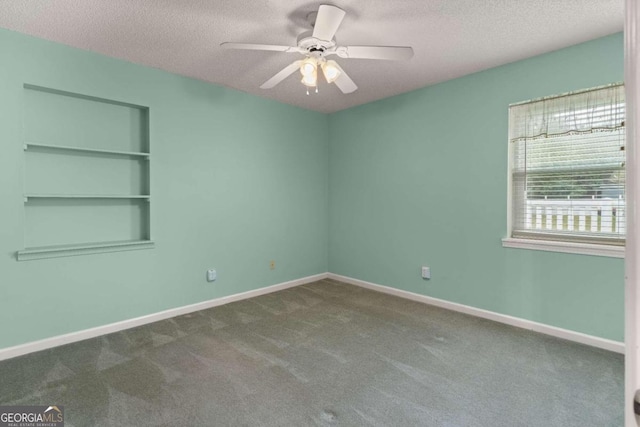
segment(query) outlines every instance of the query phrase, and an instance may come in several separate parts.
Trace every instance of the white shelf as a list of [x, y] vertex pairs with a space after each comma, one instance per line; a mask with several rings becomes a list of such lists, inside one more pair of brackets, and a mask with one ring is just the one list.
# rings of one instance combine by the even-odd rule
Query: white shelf
[[[21, 141], [24, 155], [26, 185], [23, 191], [25, 221], [24, 246], [15, 253], [18, 261], [152, 248], [150, 217], [151, 206], [150, 185], [149, 107], [28, 84], [24, 84], [25, 95], [24, 118], [25, 135]], [[121, 220], [94, 224], [88, 221], [94, 215], [106, 215], [110, 213], [121, 216]], [[85, 111], [86, 121], [76, 116], [78, 110]], [[53, 129], [59, 129], [59, 138], [51, 139]], [[43, 114], [48, 118], [45, 123], [40, 122]]]
[[141, 157], [145, 159], [149, 159], [151, 153], [139, 152], [135, 152], [112, 150], [97, 149], [77, 147], [69, 146], [65, 146], [46, 144], [39, 143], [27, 142], [24, 147], [26, 151], [30, 148], [41, 148], [65, 151], [87, 152], [88, 153], [101, 154], [116, 155], [132, 157]]
[[25, 194], [24, 196], [25, 202], [32, 198], [37, 199], [145, 199], [149, 200], [151, 195], [81, 195], [59, 194]]
[[106, 242], [101, 242], [72, 245], [62, 245], [28, 248], [17, 252], [17, 260], [21, 261], [81, 255], [97, 253], [101, 253], [125, 251], [133, 250], [150, 249], [154, 247], [154, 242], [150, 240], [142, 240], [140, 241], [128, 241]]

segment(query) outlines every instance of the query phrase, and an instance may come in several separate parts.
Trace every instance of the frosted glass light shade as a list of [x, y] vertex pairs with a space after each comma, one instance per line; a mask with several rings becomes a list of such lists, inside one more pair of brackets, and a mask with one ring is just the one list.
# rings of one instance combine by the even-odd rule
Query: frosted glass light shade
[[325, 78], [328, 83], [332, 83], [341, 75], [341, 71], [337, 63], [332, 60], [330, 60], [323, 63], [321, 67]]
[[311, 87], [315, 87], [317, 84], [317, 73], [314, 69], [314, 72], [310, 73], [311, 74], [304, 75], [301, 81], [305, 86]]
[[312, 57], [309, 57], [302, 61], [300, 68], [300, 71], [303, 76], [301, 81], [305, 86], [310, 87], [315, 87], [317, 84], [317, 67], [318, 63], [316, 58]]
[[302, 61], [300, 68], [300, 71], [302, 75], [306, 77], [316, 73], [317, 67], [317, 62], [315, 58], [309, 57]]

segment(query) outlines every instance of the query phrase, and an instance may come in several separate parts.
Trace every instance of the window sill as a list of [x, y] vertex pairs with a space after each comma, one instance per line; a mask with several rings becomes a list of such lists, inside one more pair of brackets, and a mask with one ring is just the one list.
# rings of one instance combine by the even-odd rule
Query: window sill
[[502, 247], [547, 251], [598, 256], [621, 258], [625, 258], [625, 248], [621, 246], [602, 245], [572, 242], [550, 241], [517, 238], [502, 238]]

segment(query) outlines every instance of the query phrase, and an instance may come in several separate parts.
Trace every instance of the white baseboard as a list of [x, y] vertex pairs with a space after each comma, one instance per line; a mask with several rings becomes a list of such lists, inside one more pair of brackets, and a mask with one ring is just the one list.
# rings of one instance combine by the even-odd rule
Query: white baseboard
[[408, 299], [479, 317], [561, 338], [615, 352], [624, 354], [624, 343], [618, 342], [510, 316], [402, 290], [331, 273], [322, 273], [254, 290], [163, 311], [106, 325], [35, 341], [11, 347], [0, 349], [0, 361], [27, 354], [128, 329], [185, 314], [271, 293], [328, 278]]
[[451, 310], [529, 330], [615, 352], [624, 354], [625, 348], [624, 343], [597, 337], [532, 321], [456, 303], [390, 287], [360, 280], [345, 276], [329, 273], [328, 278], [404, 298]]
[[210, 308], [286, 289], [324, 279], [328, 277], [328, 273], [322, 273], [262, 288], [189, 305], [163, 311], [106, 325], [35, 341], [11, 347], [0, 349], [0, 361], [27, 354], [87, 339], [128, 329], [177, 316]]

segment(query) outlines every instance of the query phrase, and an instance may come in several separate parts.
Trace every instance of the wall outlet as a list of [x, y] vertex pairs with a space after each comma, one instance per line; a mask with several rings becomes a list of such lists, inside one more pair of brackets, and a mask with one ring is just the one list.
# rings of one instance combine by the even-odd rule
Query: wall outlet
[[269, 268], [272, 270], [276, 269], [275, 268], [275, 261], [273, 260], [272, 259], [269, 263]]
[[431, 274], [430, 267], [422, 266], [421, 270], [422, 278], [427, 280], [431, 279]]
[[206, 277], [208, 282], [212, 282], [216, 280], [217, 276], [217, 274], [216, 270], [212, 269], [208, 269], [210, 270], [207, 270], [207, 273]]

